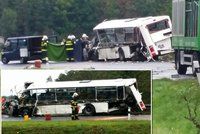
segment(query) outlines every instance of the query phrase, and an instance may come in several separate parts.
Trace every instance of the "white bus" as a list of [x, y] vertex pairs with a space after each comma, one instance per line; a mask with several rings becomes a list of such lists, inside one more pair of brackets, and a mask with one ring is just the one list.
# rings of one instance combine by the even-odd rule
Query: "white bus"
[[128, 108], [126, 107], [138, 108], [143, 111], [146, 108], [142, 100], [142, 96], [138, 89], [136, 79], [130, 78], [132, 79], [120, 79], [98, 80], [90, 80], [76, 81], [54, 82], [48, 82], [42, 85], [41, 84], [37, 85], [33, 83], [27, 89], [22, 92], [23, 99], [20, 99], [19, 103], [18, 114], [23, 115], [26, 113], [30, 115], [43, 115], [47, 113], [49, 114], [56, 115], [71, 114], [71, 109], [70, 102], [72, 99], [72, 94], [76, 91], [79, 95], [78, 100], [78, 104], [80, 107], [79, 113], [87, 115], [93, 115], [96, 113], [108, 113], [115, 110], [124, 110]]
[[130, 59], [134, 61], [137, 60], [145, 60], [156, 59], [160, 55], [166, 54], [172, 52], [171, 44], [172, 30], [172, 26], [171, 21], [169, 16], [158, 16], [154, 17], [135, 18], [127, 19], [121, 19], [105, 21], [99, 24], [93, 29], [97, 35], [99, 43], [95, 49], [95, 54], [96, 58], [100, 60], [109, 59], [118, 59], [122, 61], [126, 59]]

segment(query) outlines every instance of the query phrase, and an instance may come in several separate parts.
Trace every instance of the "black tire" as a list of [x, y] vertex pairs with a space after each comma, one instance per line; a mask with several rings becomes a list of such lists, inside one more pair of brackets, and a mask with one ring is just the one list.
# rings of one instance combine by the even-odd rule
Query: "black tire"
[[4, 64], [8, 64], [9, 60], [5, 57], [3, 55], [2, 60], [3, 65]]
[[91, 116], [95, 115], [96, 111], [95, 112], [95, 107], [91, 104], [86, 104], [84, 109], [83, 110], [83, 114], [87, 116]]
[[27, 63], [27, 59], [25, 58], [21, 58], [20, 61], [20, 63], [25, 64]]
[[121, 61], [125, 61], [125, 57], [124, 52], [120, 47], [118, 51], [119, 55], [119, 60]]
[[180, 53], [181, 52], [177, 51], [175, 53], [175, 62], [177, 73], [181, 75], [185, 75], [187, 71], [187, 66], [185, 65], [181, 65], [180, 62]]

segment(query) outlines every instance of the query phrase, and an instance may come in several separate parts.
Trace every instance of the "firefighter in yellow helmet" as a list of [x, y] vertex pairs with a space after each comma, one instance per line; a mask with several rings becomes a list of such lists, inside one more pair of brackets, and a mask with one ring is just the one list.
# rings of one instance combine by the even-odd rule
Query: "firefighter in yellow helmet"
[[66, 44], [66, 48], [67, 60], [70, 61], [74, 61], [74, 40], [75, 36], [73, 35], [69, 35], [67, 38], [66, 42], [65, 46]]
[[72, 110], [71, 119], [74, 120], [79, 120], [78, 116], [79, 108], [77, 101], [78, 95], [79, 94], [75, 92], [72, 96], [71, 105]]
[[42, 52], [42, 60], [46, 62], [48, 62], [47, 49], [48, 38], [45, 34], [42, 39], [42, 41], [41, 45], [42, 49], [41, 48]]

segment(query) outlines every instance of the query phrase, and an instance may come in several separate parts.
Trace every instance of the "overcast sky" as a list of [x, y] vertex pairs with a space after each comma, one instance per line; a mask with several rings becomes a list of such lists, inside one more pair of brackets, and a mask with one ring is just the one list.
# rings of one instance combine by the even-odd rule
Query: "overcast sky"
[[[25, 82], [34, 82], [41, 83], [46, 82], [48, 77], [51, 76], [54, 81], [58, 77], [60, 73], [64, 73], [67, 71], [63, 70], [1, 70], [1, 96], [6, 96], [15, 94], [21, 90], [23, 90], [24, 81]], [[10, 90], [13, 89], [13, 92]]]

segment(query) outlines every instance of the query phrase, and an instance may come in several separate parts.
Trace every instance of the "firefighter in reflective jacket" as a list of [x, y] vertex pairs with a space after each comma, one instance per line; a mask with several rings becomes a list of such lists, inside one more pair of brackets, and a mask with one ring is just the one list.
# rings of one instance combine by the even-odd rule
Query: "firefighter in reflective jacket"
[[47, 52], [47, 48], [48, 38], [45, 34], [42, 39], [42, 41], [41, 45], [42, 49], [41, 48], [42, 52], [42, 60], [48, 62]]
[[78, 116], [79, 108], [77, 101], [78, 94], [75, 92], [72, 96], [73, 100], [71, 100], [71, 104], [72, 112], [71, 119], [74, 120], [79, 120]]
[[67, 61], [73, 61], [74, 59], [74, 43], [73, 38], [74, 36], [73, 35], [69, 35], [67, 38], [66, 43], [66, 51], [67, 57]]

